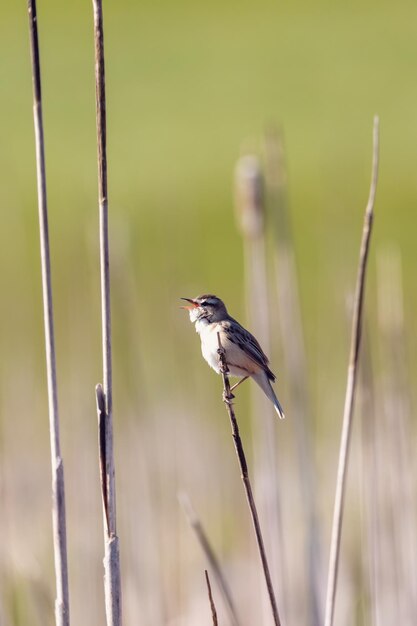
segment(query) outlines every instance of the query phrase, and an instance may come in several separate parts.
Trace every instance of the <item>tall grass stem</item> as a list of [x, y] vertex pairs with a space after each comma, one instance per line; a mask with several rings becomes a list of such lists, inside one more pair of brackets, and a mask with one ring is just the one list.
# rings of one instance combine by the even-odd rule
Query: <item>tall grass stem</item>
[[66, 531], [64, 469], [60, 446], [59, 421], [53, 308], [47, 200], [45, 154], [42, 106], [41, 77], [36, 0], [29, 0], [28, 4], [33, 90], [33, 104], [36, 154], [41, 263], [44, 318], [50, 432], [52, 475], [52, 509], [54, 554], [56, 585], [55, 618], [57, 626], [70, 626]]
[[239, 429], [232, 402], [233, 397], [230, 390], [229, 371], [226, 361], [224, 348], [221, 343], [220, 334], [217, 332], [218, 342], [218, 350], [220, 367], [223, 383], [223, 398], [229, 415], [232, 431], [232, 435], [238, 459], [247, 500], [255, 532], [258, 549], [261, 560], [270, 603], [275, 626], [281, 626], [277, 604], [273, 587], [270, 572], [260, 525], [249, 476], [247, 463], [242, 442], [240, 436]]
[[104, 556], [105, 582], [105, 597], [107, 626], [122, 626], [122, 616], [119, 542], [116, 530], [116, 512], [115, 473], [113, 453], [112, 392], [112, 355], [110, 293], [110, 272], [108, 214], [107, 177], [105, 72], [102, 0], [93, 0], [94, 24], [96, 101], [96, 115], [98, 162], [99, 226], [100, 236], [100, 266], [101, 288], [103, 371], [103, 386], [98, 385], [96, 389], [97, 408], [99, 423], [99, 440], [104, 526], [105, 558]]
[[357, 377], [361, 336], [367, 264], [369, 253], [374, 213], [374, 208], [378, 176], [379, 154], [379, 119], [376, 115], [374, 119], [373, 136], [373, 158], [370, 191], [365, 213], [354, 302], [350, 351], [342, 429], [336, 487], [331, 540], [324, 626], [333, 626], [339, 562], [342, 525], [350, 440], [352, 428], [354, 402], [357, 383]]
[[205, 570], [205, 576], [207, 588], [212, 617], [212, 622], [213, 626], [218, 626], [218, 622], [217, 613], [212, 593], [210, 581], [208, 572], [209, 571]]

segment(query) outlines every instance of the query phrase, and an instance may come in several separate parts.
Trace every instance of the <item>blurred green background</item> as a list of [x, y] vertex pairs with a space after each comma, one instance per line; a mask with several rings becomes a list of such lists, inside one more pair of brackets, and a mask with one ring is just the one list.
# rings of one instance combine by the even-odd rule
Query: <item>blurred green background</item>
[[[415, 292], [417, 164], [416, 4], [410, 1], [310, 2], [239, 1], [213, 2], [121, 1], [104, 5], [107, 86], [109, 195], [111, 239], [116, 447], [123, 549], [130, 551], [142, 510], [136, 503], [137, 521], [129, 517], [133, 501], [144, 496], [124, 487], [137, 471], [137, 455], [156, 422], [159, 429], [150, 437], [160, 463], [160, 491], [154, 511], [163, 518], [165, 492], [175, 511], [175, 494], [184, 479], [176, 464], [193, 421], [205, 433], [218, 429], [219, 381], [201, 360], [197, 337], [178, 305], [178, 298], [212, 291], [225, 299], [232, 314], [244, 320], [243, 249], [233, 213], [233, 171], [239, 154], [260, 151], [266, 127], [279, 126], [285, 135], [290, 204], [309, 367], [316, 452], [329, 440], [334, 445], [328, 492], [323, 490], [325, 529], [329, 523], [348, 349], [346, 301], [354, 286], [363, 213], [369, 189], [373, 115], [378, 112], [381, 122], [381, 160], [372, 251], [392, 246], [401, 252], [410, 374], [416, 375]], [[84, 623], [99, 623], [100, 596], [85, 620], [82, 593], [101, 588], [101, 515], [96, 473], [94, 385], [101, 377], [94, 75], [91, 3], [74, 0], [70, 3], [43, 1], [38, 4], [43, 88], [48, 192], [63, 455], [67, 466], [70, 558], [74, 615]], [[0, 231], [0, 372], [2, 491], [9, 548], [3, 548], [1, 573], [7, 591], [2, 599], [5, 624], [33, 624], [33, 601], [44, 624], [49, 599], [39, 608], [39, 594], [26, 589], [26, 580], [41, 577], [48, 593], [53, 594], [49, 507], [48, 439], [28, 27], [25, 3], [7, 2], [0, 7], [0, 204], [3, 222]], [[162, 589], [164, 611], [156, 617], [148, 606], [143, 623], [187, 624], [172, 617], [187, 614], [190, 588], [172, 589], [168, 567], [158, 574], [147, 573], [149, 587]], [[376, 323], [375, 263], [372, 255], [367, 298], [368, 322], [373, 334]], [[289, 405], [278, 348], [273, 365], [279, 371], [282, 402]], [[141, 565], [132, 556], [131, 589], [141, 585]], [[190, 464], [201, 478], [200, 456], [190, 453]], [[79, 537], [80, 514], [85, 517], [84, 539]], [[212, 509], [204, 500], [198, 504], [207, 517]], [[83, 566], [88, 584], [76, 584]], [[184, 541], [194, 541], [183, 527]], [[327, 560], [328, 534], [323, 535]], [[70, 553], [82, 555], [76, 564]], [[231, 442], [224, 440], [226, 456]], [[230, 472], [237, 473], [231, 457]], [[184, 557], [177, 545], [178, 561]]]

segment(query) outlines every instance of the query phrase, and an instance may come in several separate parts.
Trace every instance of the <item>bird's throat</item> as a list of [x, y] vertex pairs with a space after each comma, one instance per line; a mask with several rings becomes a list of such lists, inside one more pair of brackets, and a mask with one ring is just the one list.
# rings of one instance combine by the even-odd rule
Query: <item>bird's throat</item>
[[195, 329], [197, 333], [201, 334], [201, 333], [210, 323], [208, 319], [204, 317], [196, 320], [195, 325]]

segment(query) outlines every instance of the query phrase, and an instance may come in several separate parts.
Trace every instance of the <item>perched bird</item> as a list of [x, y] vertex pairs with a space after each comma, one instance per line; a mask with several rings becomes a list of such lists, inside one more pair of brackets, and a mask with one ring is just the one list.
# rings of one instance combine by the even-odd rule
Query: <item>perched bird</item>
[[220, 333], [220, 340], [225, 353], [225, 359], [231, 375], [242, 378], [232, 389], [236, 387], [249, 377], [253, 378], [273, 404], [276, 411], [281, 419], [285, 417], [283, 410], [270, 383], [277, 379], [269, 367], [269, 361], [255, 337], [228, 314], [226, 307], [222, 300], [214, 295], [206, 294], [193, 299], [189, 298], [181, 298], [190, 304], [181, 308], [189, 310], [190, 321], [195, 324], [196, 331], [200, 336], [203, 357], [216, 372], [220, 373], [217, 333]]

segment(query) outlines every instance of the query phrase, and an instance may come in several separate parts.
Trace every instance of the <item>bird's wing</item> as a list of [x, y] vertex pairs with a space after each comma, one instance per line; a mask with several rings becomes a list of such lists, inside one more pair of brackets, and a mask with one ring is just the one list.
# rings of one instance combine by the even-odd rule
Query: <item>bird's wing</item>
[[269, 360], [259, 344], [255, 337], [235, 320], [231, 319], [223, 323], [223, 328], [227, 338], [231, 342], [235, 344], [244, 351], [249, 358], [265, 370], [269, 378], [274, 381], [276, 377], [275, 376], [268, 366]]

